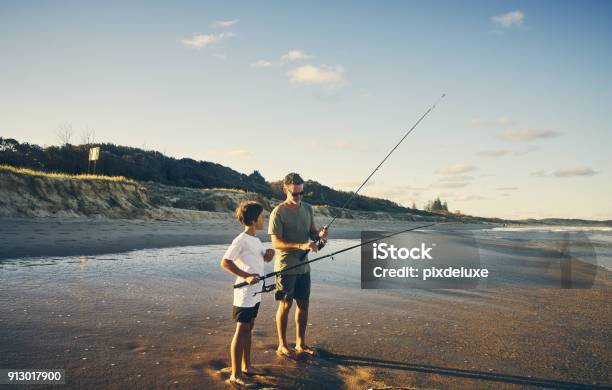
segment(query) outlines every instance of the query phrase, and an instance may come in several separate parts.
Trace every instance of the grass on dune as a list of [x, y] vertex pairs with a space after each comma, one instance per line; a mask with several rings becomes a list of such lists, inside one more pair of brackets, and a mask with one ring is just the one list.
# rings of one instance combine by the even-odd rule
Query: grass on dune
[[0, 171], [6, 171], [17, 174], [55, 179], [85, 180], [100, 180], [123, 183], [136, 184], [134, 180], [129, 179], [122, 176], [109, 176], [99, 175], [83, 174], [75, 175], [63, 173], [37, 171], [27, 168], [19, 168], [8, 165], [0, 164]]

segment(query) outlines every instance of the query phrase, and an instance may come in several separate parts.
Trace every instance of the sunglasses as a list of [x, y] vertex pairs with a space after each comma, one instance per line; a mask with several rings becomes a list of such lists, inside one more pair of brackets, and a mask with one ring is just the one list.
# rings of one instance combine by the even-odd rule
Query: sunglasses
[[305, 191], [300, 191], [302, 192], [290, 192], [292, 196], [296, 197], [299, 196], [303, 196], [305, 193]]

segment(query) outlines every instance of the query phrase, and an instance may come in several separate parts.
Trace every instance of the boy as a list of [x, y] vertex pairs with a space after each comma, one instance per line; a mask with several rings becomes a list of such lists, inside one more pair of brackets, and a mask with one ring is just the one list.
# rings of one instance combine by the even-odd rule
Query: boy
[[266, 250], [259, 239], [255, 236], [256, 231], [263, 228], [264, 220], [263, 206], [255, 202], [248, 201], [240, 203], [236, 211], [236, 217], [244, 227], [244, 231], [237, 236], [225, 253], [221, 262], [221, 267], [230, 273], [237, 276], [235, 284], [247, 281], [249, 285], [245, 287], [234, 289], [233, 310], [233, 318], [237, 323], [236, 330], [231, 343], [231, 359], [232, 363], [231, 376], [228, 381], [230, 384], [241, 387], [254, 387], [255, 383], [245, 380], [242, 375], [261, 375], [265, 373], [251, 366], [250, 360], [251, 336], [261, 299], [261, 294], [255, 295], [253, 294], [261, 289], [259, 276], [264, 274], [264, 261], [270, 262], [274, 255], [274, 250], [270, 249]]

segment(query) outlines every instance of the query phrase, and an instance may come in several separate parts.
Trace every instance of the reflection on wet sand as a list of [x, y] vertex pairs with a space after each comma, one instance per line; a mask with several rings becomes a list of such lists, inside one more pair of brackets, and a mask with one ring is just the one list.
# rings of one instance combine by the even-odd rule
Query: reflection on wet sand
[[[359, 285], [359, 252], [353, 252], [313, 266], [313, 289], [308, 340], [321, 352], [319, 358], [302, 360], [281, 359], [276, 355], [275, 306], [272, 295], [265, 295], [254, 332], [253, 363], [269, 371], [269, 376], [256, 378], [264, 388], [354, 389], [399, 387], [410, 388], [471, 388], [512, 389], [525, 387], [574, 388], [611, 385], [612, 356], [609, 347], [612, 343], [610, 289], [575, 290], [502, 288], [490, 290], [360, 290]], [[235, 327], [231, 319], [232, 279], [217, 266], [225, 245], [204, 246], [145, 250], [113, 255], [11, 261], [4, 263], [0, 273], [1, 348], [0, 363], [5, 368], [44, 367], [65, 368], [70, 387], [182, 388], [193, 387], [226, 389], [229, 343]], [[483, 249], [506, 257], [504, 246], [490, 243]], [[336, 240], [329, 251], [356, 242]]]

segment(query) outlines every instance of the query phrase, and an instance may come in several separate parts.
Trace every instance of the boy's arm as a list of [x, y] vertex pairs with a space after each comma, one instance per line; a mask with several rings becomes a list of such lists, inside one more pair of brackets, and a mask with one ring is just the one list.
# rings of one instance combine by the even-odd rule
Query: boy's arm
[[247, 283], [252, 284], [259, 282], [259, 275], [255, 274], [251, 274], [246, 272], [242, 270], [232, 261], [224, 258], [219, 265], [228, 272], [234, 275], [244, 278]]

